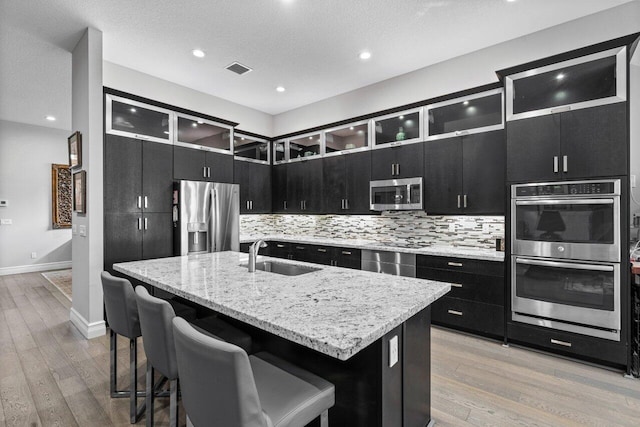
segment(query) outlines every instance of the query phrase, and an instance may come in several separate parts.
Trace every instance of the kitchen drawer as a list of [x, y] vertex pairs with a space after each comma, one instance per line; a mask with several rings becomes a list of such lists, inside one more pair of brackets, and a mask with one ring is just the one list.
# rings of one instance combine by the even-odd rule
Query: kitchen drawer
[[550, 351], [557, 354], [574, 357], [601, 364], [602, 362], [611, 366], [624, 367], [627, 363], [627, 347], [624, 343], [567, 332], [510, 321], [507, 326], [508, 334], [508, 341]]
[[419, 267], [417, 270], [417, 277], [419, 278], [451, 283], [451, 290], [446, 297], [466, 299], [479, 302], [503, 306], [505, 297], [505, 282], [504, 277], [490, 276], [454, 271]]
[[422, 267], [448, 270], [501, 277], [504, 276], [504, 262], [496, 261], [490, 261], [462, 258], [434, 256], [418, 255], [416, 260], [418, 268]]
[[307, 261], [310, 262], [325, 265], [332, 265], [332, 256], [334, 248], [330, 246], [308, 245], [307, 248], [307, 254], [308, 252]]
[[287, 242], [269, 241], [266, 249], [262, 249], [263, 253], [269, 256], [279, 258], [286, 258], [284, 259], [290, 258], [291, 252], [291, 244]]
[[[240, 252], [248, 253], [249, 251], [249, 249], [252, 244], [253, 243], [240, 243], [240, 249], [239, 247]], [[264, 252], [264, 249], [263, 250]]]
[[361, 269], [361, 249], [346, 248], [334, 247], [334, 256], [333, 258], [336, 263], [335, 265], [339, 267], [349, 268], [354, 269]]
[[496, 305], [481, 303], [463, 299], [453, 298], [445, 296], [438, 300], [432, 304], [432, 323], [438, 325], [456, 328], [488, 335], [504, 337], [504, 307]]

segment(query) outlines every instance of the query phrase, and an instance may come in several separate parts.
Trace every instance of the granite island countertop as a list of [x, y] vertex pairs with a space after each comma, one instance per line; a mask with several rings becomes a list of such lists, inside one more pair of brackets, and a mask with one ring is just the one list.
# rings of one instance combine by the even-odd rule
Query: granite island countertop
[[386, 275], [370, 272], [286, 260], [261, 256], [258, 260], [270, 260], [280, 263], [305, 265], [321, 269], [298, 276], [287, 276], [258, 270], [250, 274], [246, 266], [248, 254], [229, 251], [113, 264], [115, 270], [228, 316], [307, 347], [341, 360], [348, 359], [432, 303], [450, 290], [450, 284], [428, 280]]
[[505, 253], [501, 251], [497, 251], [493, 249], [486, 249], [461, 246], [436, 244], [427, 246], [421, 245], [409, 245], [397, 242], [383, 242], [371, 240], [361, 239], [330, 238], [282, 235], [243, 235], [239, 238], [241, 243], [251, 243], [259, 239], [270, 241], [278, 241], [304, 244], [325, 245], [349, 248], [396, 252], [438, 256], [453, 257], [503, 262], [505, 257]]

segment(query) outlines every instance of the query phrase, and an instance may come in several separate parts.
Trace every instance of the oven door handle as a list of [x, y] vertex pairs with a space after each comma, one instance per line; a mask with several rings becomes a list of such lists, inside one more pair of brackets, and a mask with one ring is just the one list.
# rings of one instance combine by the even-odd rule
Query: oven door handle
[[550, 267], [567, 268], [571, 268], [583, 270], [597, 271], [610, 272], [614, 272], [614, 267], [609, 265], [587, 264], [567, 263], [563, 262], [540, 260], [536, 260], [520, 258], [516, 258], [516, 264], [525, 264], [529, 265]]
[[571, 204], [576, 205], [599, 204], [614, 204], [614, 200], [609, 198], [604, 198], [600, 199], [557, 199], [551, 200], [547, 199], [541, 200], [516, 200], [515, 203], [516, 206], [525, 205], [562, 205]]
[[614, 204], [613, 199], [554, 199], [552, 200], [546, 199], [544, 200], [516, 200], [516, 206], [544, 205], [610, 205]]

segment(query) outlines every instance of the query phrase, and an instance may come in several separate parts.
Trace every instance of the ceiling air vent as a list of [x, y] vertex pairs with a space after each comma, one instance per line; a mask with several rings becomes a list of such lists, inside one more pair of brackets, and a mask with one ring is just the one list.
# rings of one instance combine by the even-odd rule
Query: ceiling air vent
[[233, 62], [233, 63], [226, 67], [226, 69], [231, 71], [239, 75], [243, 75], [253, 70], [252, 69], [248, 67], [237, 62]]

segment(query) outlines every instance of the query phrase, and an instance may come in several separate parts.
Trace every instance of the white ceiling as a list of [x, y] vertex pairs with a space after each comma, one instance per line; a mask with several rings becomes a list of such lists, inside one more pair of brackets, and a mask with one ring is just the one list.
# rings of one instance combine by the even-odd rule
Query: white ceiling
[[[71, 101], [71, 51], [86, 27], [91, 26], [103, 32], [104, 59], [178, 84], [271, 114], [277, 114], [427, 66], [442, 61], [634, 0], [412, 0], [107, 0], [0, 0], [0, 119], [70, 129]], [[236, 60], [254, 70], [240, 77], [223, 68]], [[367, 61], [358, 60], [358, 52], [367, 49], [374, 55]], [[203, 49], [208, 55], [202, 59], [192, 57], [193, 48]], [[42, 118], [48, 114], [59, 116], [57, 123], [46, 123]], [[280, 94], [274, 90], [279, 84], [287, 88]]]

